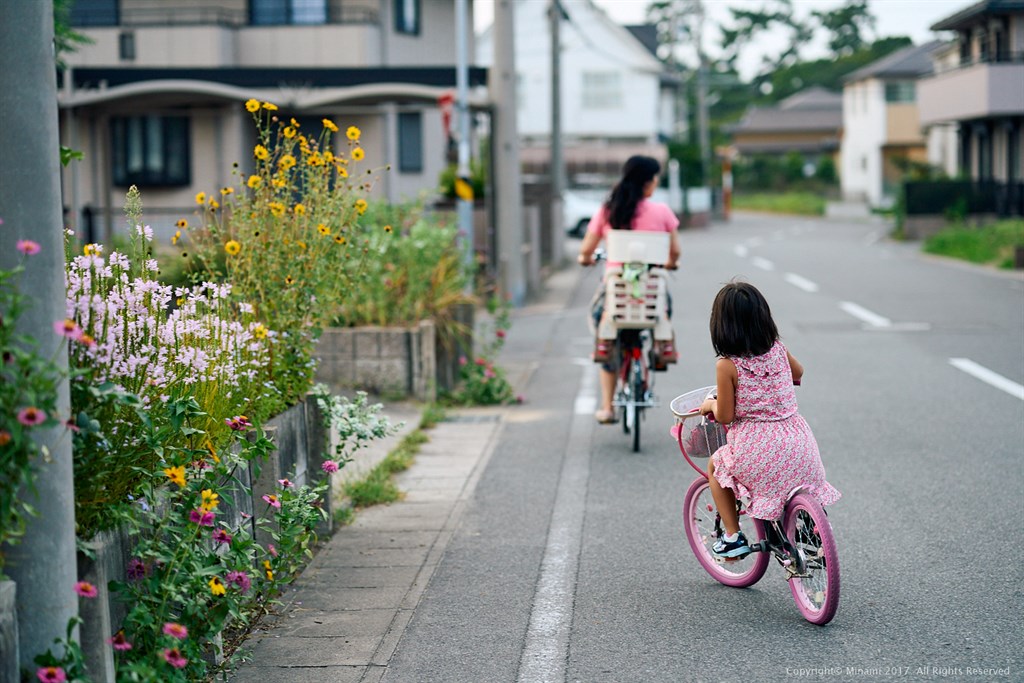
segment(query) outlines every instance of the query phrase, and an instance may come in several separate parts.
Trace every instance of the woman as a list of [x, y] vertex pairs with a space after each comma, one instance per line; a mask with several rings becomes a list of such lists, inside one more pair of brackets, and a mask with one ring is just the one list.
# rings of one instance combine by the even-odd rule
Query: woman
[[[613, 188], [607, 200], [591, 219], [580, 248], [578, 263], [586, 266], [594, 264], [593, 254], [601, 241], [612, 229], [670, 233], [669, 261], [664, 267], [675, 270], [680, 254], [677, 232], [679, 220], [671, 209], [664, 204], [649, 200], [657, 185], [661, 165], [656, 159], [645, 156], [633, 156], [624, 163], [621, 179]], [[617, 379], [613, 360], [610, 356], [611, 345], [596, 338], [594, 360], [601, 363], [601, 405], [594, 417], [603, 424], [615, 423], [615, 416], [612, 403]], [[659, 342], [655, 352], [666, 363], [675, 363], [677, 358], [673, 342]], [[595, 322], [599, 322], [603, 308], [603, 297], [598, 296], [595, 311]], [[621, 263], [608, 262], [607, 268], [618, 267]]]

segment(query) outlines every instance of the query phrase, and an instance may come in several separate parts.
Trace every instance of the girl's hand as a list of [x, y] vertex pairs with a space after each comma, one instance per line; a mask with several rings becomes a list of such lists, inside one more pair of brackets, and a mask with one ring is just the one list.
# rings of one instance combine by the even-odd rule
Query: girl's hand
[[713, 415], [716, 402], [715, 399], [706, 399], [702, 404], [700, 408], [700, 415], [706, 415], [710, 414]]

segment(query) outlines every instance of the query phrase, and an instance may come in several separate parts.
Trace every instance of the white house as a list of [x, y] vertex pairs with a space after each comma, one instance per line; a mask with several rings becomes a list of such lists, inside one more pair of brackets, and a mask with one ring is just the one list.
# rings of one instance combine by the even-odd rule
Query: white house
[[[566, 16], [560, 27], [561, 126], [567, 172], [570, 178], [581, 173], [616, 174], [628, 156], [639, 153], [667, 159], [663, 141], [673, 134], [677, 122], [674, 103], [676, 85], [656, 56], [656, 37], [652, 27], [625, 27], [616, 23], [590, 0], [561, 0]], [[515, 42], [518, 89], [518, 130], [522, 144], [521, 157], [526, 172], [547, 173], [551, 128], [551, 36], [547, 1], [535, 0], [515, 4]], [[477, 37], [476, 63], [485, 66], [492, 64], [493, 34], [492, 26]]]
[[[232, 162], [251, 163], [255, 129], [242, 104], [249, 98], [276, 103], [281, 117], [292, 117], [318, 132], [323, 118], [331, 118], [344, 130], [351, 125], [361, 128], [367, 166], [383, 169], [373, 194], [397, 201], [437, 187], [439, 173], [446, 165], [446, 141], [438, 97], [454, 89], [456, 55], [455, 0], [75, 0], [70, 11], [73, 28], [93, 41], [65, 57], [70, 67], [63, 75], [59, 95], [62, 144], [84, 151], [86, 159], [63, 170], [69, 224], [93, 224], [92, 239], [109, 239], [113, 225], [120, 225], [125, 190], [133, 183], [143, 192], [147, 219], [160, 234], [172, 233], [175, 220], [194, 212], [196, 194], [232, 184]], [[470, 69], [471, 86], [484, 85], [487, 76], [482, 68]]]
[[932, 72], [931, 53], [942, 45], [935, 41], [919, 46], [911, 46], [895, 52], [844, 77], [843, 100], [843, 136], [841, 146], [841, 186], [844, 199], [865, 201], [872, 206], [884, 206], [891, 203], [902, 174], [898, 164], [902, 159], [924, 163], [927, 159], [926, 141], [922, 132], [917, 102], [917, 81]]

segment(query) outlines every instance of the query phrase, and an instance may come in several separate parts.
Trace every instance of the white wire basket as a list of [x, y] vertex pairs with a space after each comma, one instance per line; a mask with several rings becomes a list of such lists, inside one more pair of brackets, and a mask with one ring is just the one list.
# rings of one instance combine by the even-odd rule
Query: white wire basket
[[676, 419], [676, 425], [673, 432], [685, 456], [691, 459], [705, 459], [710, 457], [713, 453], [726, 444], [726, 429], [720, 424], [699, 413], [700, 407], [707, 398], [714, 397], [716, 390], [715, 385], [691, 391], [677, 397], [671, 402], [670, 407]]

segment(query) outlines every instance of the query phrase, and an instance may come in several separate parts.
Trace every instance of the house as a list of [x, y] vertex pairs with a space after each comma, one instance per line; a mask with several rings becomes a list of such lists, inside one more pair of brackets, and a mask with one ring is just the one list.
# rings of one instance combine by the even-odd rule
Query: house
[[731, 133], [733, 147], [738, 154], [746, 158], [763, 155], [782, 157], [794, 152], [800, 154], [808, 164], [816, 166], [824, 159], [831, 159], [837, 167], [843, 123], [842, 95], [830, 91], [824, 88], [815, 86], [791, 95], [772, 107], [752, 107], [737, 124], [727, 129]]
[[[438, 99], [456, 84], [455, 0], [77, 0], [70, 11], [73, 28], [93, 41], [66, 57], [69, 68], [61, 74], [59, 98], [61, 143], [84, 152], [85, 158], [62, 171], [69, 223], [81, 226], [88, 240], [106, 240], [121, 223], [124, 192], [134, 183], [142, 191], [147, 219], [160, 237], [169, 235], [176, 220], [195, 211], [195, 194], [234, 184], [232, 162], [240, 162], [242, 172], [251, 163], [256, 130], [242, 104], [250, 98], [277, 104], [281, 118], [290, 117], [318, 132], [323, 118], [361, 129], [367, 165], [381, 171], [372, 195], [397, 201], [436, 187], [446, 160], [447, 141]], [[485, 70], [470, 68], [470, 86], [485, 84]]]
[[[676, 124], [675, 95], [677, 84], [656, 56], [657, 42], [654, 27], [624, 27], [614, 22], [590, 0], [561, 0], [564, 16], [560, 29], [561, 129], [566, 170], [571, 186], [588, 175], [601, 182], [617, 177], [623, 162], [632, 154], [646, 154], [666, 161], [668, 151], [662, 142], [673, 135]], [[551, 35], [547, 1], [517, 2], [515, 13], [515, 53], [518, 86], [517, 123], [521, 144], [521, 158], [525, 175], [549, 173], [552, 99]], [[477, 64], [490, 65], [494, 39], [492, 25], [477, 38]]]
[[982, 0], [934, 24], [931, 30], [956, 32], [956, 38], [936, 62], [934, 72], [919, 82], [919, 102], [921, 122], [931, 136], [945, 135], [947, 141], [944, 150], [954, 143], [955, 153], [946, 153], [946, 159], [934, 158], [935, 163], [943, 162], [952, 175], [964, 175], [977, 182], [992, 184], [1009, 213], [1024, 214], [1024, 76], [1024, 0]]
[[931, 52], [941, 47], [941, 42], [934, 41], [918, 46], [908, 46], [851, 73], [844, 78], [843, 99], [843, 135], [841, 147], [840, 179], [843, 197], [848, 200], [864, 201], [871, 206], [886, 206], [893, 202], [899, 182], [903, 176], [903, 163], [908, 162], [926, 163], [927, 159], [926, 141], [922, 132], [917, 97], [918, 81], [932, 72]]

